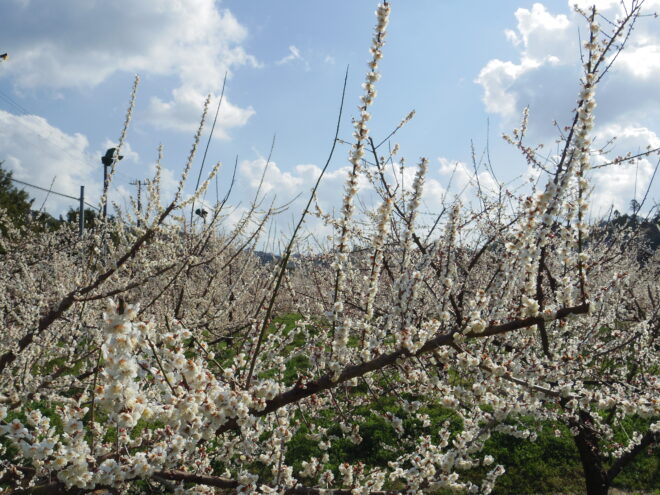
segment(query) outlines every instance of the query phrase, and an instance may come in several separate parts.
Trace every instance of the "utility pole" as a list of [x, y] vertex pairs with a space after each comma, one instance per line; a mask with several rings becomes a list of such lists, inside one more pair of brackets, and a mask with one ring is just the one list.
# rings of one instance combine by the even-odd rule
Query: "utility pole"
[[110, 167], [115, 163], [123, 158], [123, 156], [117, 155], [117, 148], [109, 148], [101, 159], [103, 166], [103, 173], [104, 171], [103, 180], [104, 187], [103, 192], [104, 196], [103, 213], [103, 219], [107, 219], [108, 188], [109, 186], [109, 180], [108, 167]]
[[80, 188], [80, 192], [79, 213], [79, 233], [80, 237], [82, 237], [84, 233], [84, 192], [85, 186], [81, 184]]
[[137, 227], [140, 227], [140, 214], [142, 209], [141, 204], [141, 187], [143, 183], [141, 180], [136, 180], [131, 182], [130, 181], [130, 185], [134, 185], [137, 186]]

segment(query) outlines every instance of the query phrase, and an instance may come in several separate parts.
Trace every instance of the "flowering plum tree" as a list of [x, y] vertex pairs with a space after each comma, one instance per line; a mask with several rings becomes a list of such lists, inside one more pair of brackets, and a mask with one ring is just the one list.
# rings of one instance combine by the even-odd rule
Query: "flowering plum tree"
[[[217, 234], [220, 204], [200, 233], [171, 215], [199, 197], [182, 200], [183, 181], [173, 202], [161, 208], [157, 180], [151, 184], [151, 201], [138, 226], [126, 217], [79, 241], [68, 231], [5, 237], [0, 297], [5, 335], [0, 356], [2, 475], [0, 482], [16, 493], [82, 493], [102, 489], [117, 493], [130, 489], [186, 493], [212, 493], [217, 490], [245, 493], [390, 493], [450, 490], [488, 494], [506, 468], [482, 450], [494, 432], [532, 439], [547, 421], [566, 425], [580, 454], [588, 494], [604, 494], [630, 460], [658, 444], [658, 338], [659, 320], [658, 253], [639, 255], [645, 248], [632, 231], [603, 232], [587, 223], [595, 91], [621, 38], [638, 18], [642, 2], [632, 1], [626, 16], [611, 23], [611, 33], [599, 30], [595, 9], [583, 13], [589, 27], [583, 78], [574, 118], [543, 187], [518, 197], [501, 187], [498, 196], [478, 194], [478, 202], [449, 204], [430, 226], [422, 225], [419, 214], [428, 160], [421, 159], [409, 189], [393, 185], [385, 167], [396, 160], [396, 150], [381, 158], [367, 129], [391, 5], [379, 4], [370, 60], [355, 130], [341, 218], [324, 217], [335, 230], [335, 244], [329, 252], [299, 258], [294, 269], [288, 264], [295, 238], [277, 264], [259, 264], [250, 251], [261, 229], [247, 231], [256, 208], [230, 233]], [[359, 178], [365, 175], [383, 199], [377, 210], [356, 213]], [[524, 141], [528, 116], [509, 139], [535, 165], [535, 153]], [[295, 311], [296, 318], [274, 319]], [[391, 432], [394, 443], [378, 432]]]

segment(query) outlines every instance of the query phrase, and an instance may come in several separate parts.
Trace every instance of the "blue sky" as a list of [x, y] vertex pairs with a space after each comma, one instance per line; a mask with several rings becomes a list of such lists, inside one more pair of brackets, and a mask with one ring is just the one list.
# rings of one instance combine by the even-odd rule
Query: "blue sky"
[[[16, 178], [76, 196], [82, 183], [92, 201], [99, 196], [102, 179], [101, 154], [119, 137], [134, 73], [141, 76], [137, 104], [112, 195], [120, 204], [133, 190], [130, 180], [150, 178], [159, 142], [165, 146], [166, 187], [171, 191], [185, 161], [206, 93], [218, 96], [224, 71], [229, 73], [225, 98], [205, 168], [222, 161], [221, 185], [228, 181], [235, 156], [239, 158], [235, 203], [246, 205], [254, 191], [275, 133], [276, 143], [264, 190], [280, 203], [308, 192], [330, 149], [345, 67], [350, 66], [345, 119], [339, 136], [350, 141], [350, 115], [355, 115], [366, 66], [376, 3], [371, 1], [215, 0], [107, 0], [5, 0], [0, 25], [0, 52], [9, 52], [9, 60], [0, 63], [0, 157]], [[439, 0], [394, 1], [370, 129], [376, 141], [385, 136], [414, 108], [416, 117], [393, 138], [411, 166], [423, 155], [431, 162], [424, 207], [431, 211], [438, 206], [456, 163], [453, 188], [469, 192], [474, 175], [470, 162], [472, 140], [479, 155], [488, 141], [496, 179], [506, 181], [532, 173], [521, 156], [500, 138], [518, 124], [523, 106], [530, 105], [530, 143], [544, 143], [550, 153], [556, 133], [551, 122], [567, 123], [578, 92], [579, 62], [579, 34], [586, 26], [565, 1], [475, 0], [462, 2]], [[640, 20], [629, 47], [597, 93], [596, 134], [599, 143], [616, 136], [615, 155], [660, 146], [660, 19], [647, 17]], [[624, 211], [635, 194], [641, 199], [658, 159], [654, 157], [634, 165], [602, 169], [594, 175], [593, 215], [605, 213], [611, 205]], [[322, 207], [330, 211], [340, 200], [348, 147], [339, 147], [319, 196]], [[44, 207], [56, 215], [75, 205], [65, 199], [50, 196]], [[600, 9], [613, 19], [621, 8], [616, 0], [597, 0]], [[660, 198], [660, 187], [653, 185], [646, 207]], [[647, 12], [660, 11], [660, 0], [646, 0]], [[492, 180], [487, 171], [479, 169], [481, 181]], [[44, 198], [39, 192], [30, 190], [40, 206]], [[297, 201], [286, 215], [293, 215], [302, 200]]]

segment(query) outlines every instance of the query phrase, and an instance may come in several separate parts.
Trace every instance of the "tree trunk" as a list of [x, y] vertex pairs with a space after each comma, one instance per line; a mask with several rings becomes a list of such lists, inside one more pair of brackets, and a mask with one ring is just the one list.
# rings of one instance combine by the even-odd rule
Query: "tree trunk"
[[583, 412], [580, 415], [580, 422], [575, 422], [572, 426], [577, 427], [579, 434], [573, 437], [579, 453], [585, 478], [587, 495], [607, 495], [609, 490], [609, 485], [607, 471], [604, 469], [602, 459], [600, 455], [597, 436], [590, 426], [591, 422], [588, 414]]

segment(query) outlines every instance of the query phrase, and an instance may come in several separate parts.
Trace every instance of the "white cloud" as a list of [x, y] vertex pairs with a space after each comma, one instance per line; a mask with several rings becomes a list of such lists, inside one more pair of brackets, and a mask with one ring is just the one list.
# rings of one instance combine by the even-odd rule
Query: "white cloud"
[[[78, 207], [78, 203], [74, 198], [80, 197], [80, 186], [85, 186], [85, 200], [89, 205], [98, 206], [103, 186], [103, 169], [100, 159], [108, 148], [115, 147], [117, 144], [107, 138], [97, 149], [91, 149], [87, 137], [81, 134], [68, 134], [53, 126], [44, 118], [32, 115], [19, 116], [0, 110], [0, 161], [4, 161], [3, 168], [12, 172], [14, 179], [45, 189], [52, 189], [52, 194], [30, 186], [16, 183], [16, 187], [24, 189], [34, 201], [33, 208], [37, 209], [44, 205], [44, 209], [55, 216], [64, 215], [69, 209]], [[131, 148], [130, 142], [125, 142], [121, 151], [123, 158], [118, 164], [110, 189], [109, 204], [116, 201], [123, 209], [136, 190], [126, 182], [135, 176], [143, 177], [143, 172], [135, 172], [135, 165], [140, 163], [140, 155]], [[68, 198], [55, 193], [63, 194], [72, 197]], [[168, 170], [164, 176], [168, 178]]]
[[[280, 228], [285, 232], [299, 218], [322, 169], [314, 164], [299, 164], [286, 171], [279, 165], [271, 161], [266, 170], [261, 188], [261, 195], [266, 197], [262, 205], [270, 204], [273, 198], [276, 198], [275, 206], [290, 203], [286, 212], [276, 220]], [[317, 203], [324, 213], [338, 218], [341, 213], [341, 206], [345, 192], [345, 184], [350, 169], [349, 165], [325, 172], [316, 196]], [[259, 185], [267, 161], [261, 157], [254, 160], [245, 160], [239, 164], [235, 197], [247, 198], [251, 201]], [[427, 219], [425, 213], [437, 214], [442, 209], [443, 201], [446, 197], [446, 191], [435, 171], [430, 170], [425, 180], [420, 219], [422, 223]], [[354, 201], [357, 219], [365, 220], [364, 212], [374, 212], [381, 200], [373, 186], [362, 173], [358, 181], [358, 194]], [[410, 192], [418, 166], [406, 166], [402, 173], [398, 163], [392, 168], [388, 168], [385, 175], [393, 190], [400, 194], [403, 187]], [[332, 233], [332, 229], [310, 214], [305, 221], [305, 231], [312, 234], [316, 239], [321, 239]]]
[[[611, 14], [614, 13], [620, 16], [624, 14], [626, 10], [623, 6], [621, 0], [569, 0], [568, 5], [570, 9], [575, 5], [587, 12], [593, 6], [595, 6], [598, 12]], [[645, 0], [644, 5], [645, 10], [649, 11], [660, 6], [660, 0]]]
[[[515, 13], [517, 24], [516, 30], [505, 30], [505, 36], [519, 52], [519, 61], [490, 60], [482, 69], [476, 81], [484, 90], [483, 100], [487, 111], [502, 116], [504, 127], [516, 126], [522, 107], [531, 106], [531, 129], [533, 137], [543, 140], [553, 136], [555, 132], [551, 124], [555, 120], [562, 125], [568, 122], [578, 94], [581, 72], [578, 40], [578, 29], [584, 34], [586, 24], [582, 17], [571, 10], [569, 15], [551, 13], [542, 3], [535, 3], [531, 9], [518, 9]], [[650, 82], [660, 80], [660, 30], [652, 19], [641, 18], [638, 22], [627, 47], [617, 59], [613, 69], [596, 91], [599, 107], [596, 111], [596, 123], [606, 124], [626, 118], [629, 124], [641, 118], [647, 118], [660, 108], [660, 87]], [[621, 15], [619, 1], [604, 0], [598, 2], [604, 16], [611, 19]], [[645, 4], [648, 10], [660, 5], [660, 0]], [[593, 0], [581, 3], [592, 5]], [[603, 22], [604, 29], [608, 26]]]
[[115, 72], [146, 72], [165, 75], [182, 74], [182, 79], [200, 86], [217, 83], [231, 66], [254, 63], [254, 59], [244, 51], [240, 44], [246, 37], [247, 31], [228, 10], [219, 10], [213, 0], [147, 0], [139, 2], [128, 0], [114, 0], [110, 2], [89, 2], [85, 0], [64, 0], [57, 2], [46, 0], [26, 0], [20, 3], [10, 2], [3, 10], [3, 29], [0, 39], [4, 46], [11, 47], [12, 61], [5, 69], [14, 77], [17, 84], [23, 87], [77, 87], [97, 85]]
[[[276, 162], [271, 161], [265, 171], [266, 161], [263, 157], [252, 160], [244, 160], [239, 164], [238, 175], [238, 186], [249, 192], [247, 197], [251, 197], [256, 191], [263, 175], [263, 182], [261, 186], [261, 194], [276, 195], [278, 203], [286, 203], [299, 195], [299, 202], [306, 201], [316, 181], [323, 170], [315, 164], [300, 164], [293, 166], [291, 171], [283, 171]], [[333, 171], [326, 171], [322, 180], [317, 197], [323, 208], [331, 208], [341, 204], [344, 184], [350, 167], [346, 166]], [[359, 188], [362, 192], [373, 190], [365, 177], [361, 177], [359, 181]]]
[[[517, 118], [522, 108], [531, 104], [532, 111], [538, 115], [540, 106], [555, 111], [559, 108], [567, 108], [565, 95], [570, 94], [569, 106], [577, 93], [576, 76], [563, 66], [572, 66], [578, 57], [578, 51], [575, 27], [565, 14], [552, 15], [541, 3], [534, 3], [531, 9], [520, 8], [514, 13], [517, 20], [517, 30], [505, 30], [505, 36], [520, 51], [520, 60], [516, 62], [493, 59], [484, 66], [476, 80], [484, 89], [483, 101], [488, 112], [500, 114], [508, 120]], [[547, 120], [558, 120], [565, 115], [557, 114]], [[558, 98], [563, 105], [556, 106]], [[544, 115], [538, 117], [549, 117]]]
[[510, 87], [525, 70], [522, 64], [518, 65], [512, 62], [495, 59], [490, 61], [481, 71], [477, 81], [484, 88], [484, 96], [483, 100], [486, 106], [486, 111], [493, 113], [497, 113], [509, 117], [517, 113], [518, 108], [517, 101], [518, 99], [516, 94], [510, 91]]
[[623, 126], [617, 123], [601, 127], [598, 136], [600, 142], [608, 142], [613, 139], [615, 140], [614, 152], [619, 151], [623, 153], [632, 150], [638, 149], [642, 150], [650, 145], [653, 148], [660, 147], [660, 137], [653, 131], [645, 127], [639, 126]]
[[304, 182], [303, 178], [294, 176], [291, 172], [283, 172], [274, 161], [267, 164], [266, 160], [262, 158], [254, 160], [245, 160], [240, 163], [239, 167], [239, 171], [242, 177], [247, 180], [247, 183], [251, 189], [256, 191], [260, 184], [262, 176], [261, 191], [266, 194], [272, 191], [287, 196], [296, 194]]
[[625, 70], [633, 74], [636, 78], [649, 79], [660, 73], [660, 46], [656, 45], [650, 46], [642, 46], [622, 53], [618, 63], [624, 66]]
[[517, 28], [519, 36], [522, 41], [523, 53], [523, 58], [541, 62], [551, 57], [565, 61], [576, 55], [575, 49], [577, 44], [574, 30], [567, 16], [562, 14], [552, 15], [542, 3], [534, 3], [531, 10], [520, 8], [514, 13], [517, 20]]
[[[561, 126], [570, 124], [579, 90], [579, 80], [582, 75], [578, 30], [584, 42], [587, 35], [586, 23], [582, 16], [571, 9], [575, 0], [570, 0], [568, 13], [552, 12], [541, 3], [536, 3], [529, 9], [518, 9], [515, 13], [517, 29], [505, 31], [505, 35], [518, 52], [517, 60], [491, 60], [482, 68], [476, 81], [483, 89], [483, 99], [486, 111], [500, 115], [503, 130], [509, 134], [511, 128], [518, 127], [522, 109], [529, 105], [530, 115], [527, 142], [531, 144], [543, 143], [551, 150], [558, 131], [553, 122]], [[595, 128], [593, 132], [595, 147], [603, 146], [612, 138], [618, 139], [610, 157], [643, 151], [648, 145], [659, 147], [657, 135], [652, 131], [660, 126], [660, 52], [660, 32], [657, 21], [651, 16], [639, 18], [624, 51], [619, 54], [612, 68], [596, 89]], [[635, 193], [644, 194], [656, 162], [642, 160], [638, 164], [604, 168], [594, 171], [592, 177], [594, 188], [591, 213], [606, 214], [611, 205], [625, 212]], [[603, 19], [620, 19], [625, 13], [619, 0], [599, 0], [597, 4], [601, 29], [607, 30], [611, 27]], [[647, 13], [660, 8], [660, 0], [651, 0], [644, 4]], [[579, 0], [580, 8], [589, 9], [594, 0]], [[651, 189], [650, 198], [656, 198], [659, 190], [657, 185]]]
[[[94, 87], [117, 73], [138, 73], [157, 76], [173, 76], [179, 78], [179, 87], [173, 91], [169, 102], [153, 98], [148, 115], [154, 123], [164, 127], [187, 130], [198, 119], [204, 96], [217, 88], [225, 73], [242, 66], [258, 66], [256, 59], [247, 53], [241, 45], [248, 33], [228, 9], [219, 9], [214, 0], [114, 0], [110, 2], [90, 2], [86, 0], [65, 0], [54, 2], [47, 0], [14, 0], [3, 6], [3, 28], [0, 32], [0, 45], [11, 51], [11, 62], [3, 65], [2, 77], [11, 77], [18, 90], [43, 87], [56, 89]], [[227, 118], [218, 122], [221, 128], [219, 136], [226, 137], [226, 129], [244, 124], [254, 112], [251, 108], [243, 109], [227, 102]], [[193, 119], [189, 114], [192, 100], [198, 112]]]
[[289, 63], [296, 60], [303, 60], [300, 54], [300, 50], [294, 45], [290, 45], [288, 48], [289, 54], [285, 56], [276, 62], [277, 65], [281, 65]]
[[[88, 153], [89, 144], [87, 138], [80, 134], [69, 135], [52, 126], [43, 118], [30, 115], [18, 116], [0, 110], [0, 160], [4, 160], [3, 168], [13, 172], [13, 178], [48, 189], [52, 186], [53, 191], [79, 198], [81, 184], [85, 186], [85, 196], [90, 204], [95, 204], [100, 195], [102, 168]], [[65, 213], [70, 207], [77, 208], [76, 201], [52, 194], [50, 194], [45, 205], [46, 210], [56, 215]], [[29, 195], [35, 198], [34, 207], [39, 208], [46, 198], [47, 193], [27, 186], [19, 186], [25, 188]]]
[[[655, 165], [647, 159], [643, 159], [635, 164], [625, 164], [601, 169], [594, 173], [592, 179], [594, 190], [591, 199], [591, 211], [597, 216], [606, 215], [611, 207], [623, 213], [629, 212], [631, 201], [636, 198], [640, 202], [651, 178]], [[650, 204], [646, 204], [643, 210], [647, 211]]]
[[302, 56], [300, 50], [295, 45], [290, 45], [288, 48], [289, 53], [274, 63], [277, 65], [284, 65], [292, 63], [298, 61], [302, 63], [306, 71], [310, 71], [310, 65], [308, 61]]
[[[313, 187], [322, 171], [320, 167], [314, 164], [299, 164], [292, 167], [290, 171], [285, 171], [276, 163], [272, 161], [268, 164], [261, 188], [261, 197], [267, 198], [260, 204], [269, 206], [275, 198], [274, 207], [288, 204], [288, 209], [275, 220], [280, 230], [287, 232], [300, 217], [311, 193]], [[328, 170], [324, 175], [316, 196], [317, 203], [324, 213], [337, 217], [340, 213], [340, 206], [343, 200], [345, 183], [350, 167], [346, 166], [333, 170]], [[253, 199], [259, 185], [266, 163], [265, 158], [261, 157], [254, 160], [245, 160], [239, 164], [235, 197]], [[358, 181], [359, 198], [354, 201], [358, 210], [364, 207], [371, 210], [379, 201], [372, 186], [362, 174]], [[313, 215], [314, 210], [306, 218], [304, 231], [321, 240], [331, 233], [331, 229]]]
[[476, 172], [463, 162], [453, 162], [441, 156], [438, 160], [440, 165], [438, 170], [440, 174], [447, 182], [451, 181], [451, 186], [450, 190], [463, 199], [468, 201], [476, 197], [479, 191], [487, 196], [497, 197], [499, 190], [499, 184], [489, 171]]
[[[194, 132], [198, 128], [206, 95], [194, 89], [186, 87], [181, 87], [172, 91], [172, 99], [168, 102], [156, 97], [152, 97], [147, 112], [147, 117], [156, 128], [169, 129], [185, 132]], [[245, 125], [256, 112], [252, 107], [242, 108], [230, 103], [225, 95], [220, 106], [219, 115], [214, 133], [214, 138], [225, 139], [229, 137], [227, 130], [231, 128]], [[204, 131], [209, 132], [217, 106], [219, 95], [214, 95], [211, 100]]]
[[519, 46], [522, 41], [521, 40], [519, 35], [515, 31], [510, 29], [506, 29], [504, 32], [505, 36], [509, 42], [510, 41], [514, 46]]
[[[592, 212], [598, 215], [606, 214], [612, 206], [622, 212], [628, 212], [631, 200], [635, 199], [641, 201], [652, 177], [654, 168], [658, 158], [654, 156], [642, 159], [635, 163], [626, 163], [619, 165], [612, 165], [594, 170], [591, 180], [595, 188], [591, 198]], [[648, 145], [654, 148], [660, 147], [660, 137], [654, 132], [644, 127], [629, 126], [625, 127], [618, 124], [613, 124], [601, 129], [598, 140], [604, 144], [614, 139], [612, 155], [624, 155], [628, 152], [636, 153], [645, 151]], [[595, 164], [602, 163], [607, 159], [603, 158]], [[648, 204], [644, 208], [652, 205]]]

